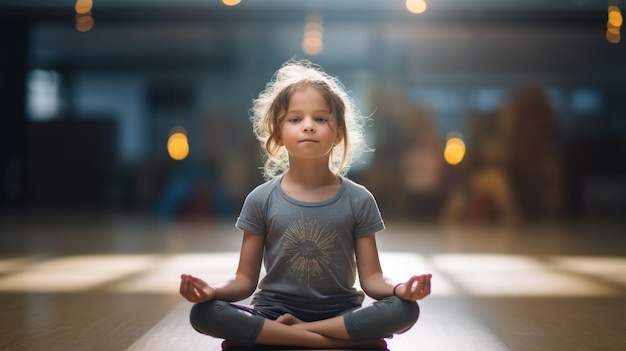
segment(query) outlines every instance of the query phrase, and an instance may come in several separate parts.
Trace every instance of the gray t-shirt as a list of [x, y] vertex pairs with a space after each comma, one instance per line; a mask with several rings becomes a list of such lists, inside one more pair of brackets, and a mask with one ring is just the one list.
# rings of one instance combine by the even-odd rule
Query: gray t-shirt
[[264, 265], [266, 272], [252, 301], [256, 308], [266, 308], [291, 313], [304, 320], [315, 320], [336, 315], [344, 311], [361, 305], [364, 294], [354, 288], [357, 273], [354, 249], [355, 238], [368, 236], [384, 229], [384, 224], [374, 197], [366, 188], [346, 178], [342, 178], [338, 192], [332, 198], [319, 202], [305, 202], [292, 198], [283, 191], [280, 185], [282, 177], [278, 177], [257, 187], [247, 196], [240, 215], [236, 223], [237, 227], [265, 237]]

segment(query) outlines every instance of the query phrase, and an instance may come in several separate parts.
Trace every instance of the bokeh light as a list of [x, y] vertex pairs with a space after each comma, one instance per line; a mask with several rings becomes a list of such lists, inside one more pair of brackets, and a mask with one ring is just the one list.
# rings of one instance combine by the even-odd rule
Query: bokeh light
[[609, 20], [608, 20], [611, 25], [615, 27], [619, 27], [621, 26], [623, 22], [623, 18], [621, 13], [617, 11], [613, 11], [609, 13]]
[[609, 42], [615, 44], [619, 43], [621, 40], [621, 35], [619, 31], [613, 31], [610, 29], [608, 29], [606, 33], [606, 37]]
[[235, 6], [241, 3], [241, 0], [222, 0], [222, 3], [227, 6]]
[[418, 14], [422, 13], [426, 11], [427, 5], [425, 1], [423, 0], [406, 0], [405, 4], [407, 9], [412, 13]]
[[623, 23], [623, 18], [621, 12], [621, 10], [616, 6], [609, 6], [608, 11], [608, 22], [610, 26], [616, 27], [620, 27]]
[[621, 41], [621, 27], [623, 23], [623, 17], [620, 9], [616, 6], [608, 6], [608, 16], [606, 36], [607, 40], [611, 43], [616, 44]]
[[189, 152], [189, 147], [188, 140], [186, 134], [180, 131], [178, 131], [171, 134], [168, 140], [167, 147], [168, 152], [170, 157], [175, 160], [183, 160], [188, 156]]
[[82, 32], [87, 32], [91, 30], [94, 26], [94, 20], [92, 14], [92, 10], [93, 4], [92, 0], [77, 0], [75, 4], [75, 27], [77, 31]]
[[317, 14], [312, 14], [307, 16], [304, 28], [304, 34], [302, 44], [302, 48], [305, 53], [309, 55], [316, 55], [320, 54], [323, 48], [323, 20], [321, 16]]
[[92, 0], [78, 0], [75, 5], [75, 9], [76, 13], [81, 14], [87, 14], [91, 12], [93, 4]]
[[93, 17], [89, 14], [84, 15], [80, 14], [77, 14], [75, 18], [76, 24], [76, 30], [80, 32], [87, 32], [91, 30], [94, 26], [94, 21]]
[[446, 146], [444, 150], [444, 158], [447, 163], [451, 165], [456, 165], [460, 163], [463, 159], [465, 155], [466, 149], [465, 144], [462, 139], [457, 137], [453, 137], [447, 140]]

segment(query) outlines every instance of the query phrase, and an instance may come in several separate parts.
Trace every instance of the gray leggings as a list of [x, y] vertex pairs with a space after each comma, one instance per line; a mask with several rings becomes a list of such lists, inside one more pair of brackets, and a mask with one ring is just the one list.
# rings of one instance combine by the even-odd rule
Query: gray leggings
[[[193, 305], [190, 315], [190, 323], [198, 332], [215, 337], [238, 342], [248, 346], [252, 345], [260, 332], [266, 318], [274, 320], [280, 315], [268, 315], [247, 306], [238, 305], [218, 300]], [[355, 342], [390, 337], [396, 333], [401, 333], [411, 328], [419, 318], [419, 306], [416, 302], [406, 301], [394, 296], [390, 296], [355, 310], [353, 309], [343, 313], [344, 321], [350, 340]]]

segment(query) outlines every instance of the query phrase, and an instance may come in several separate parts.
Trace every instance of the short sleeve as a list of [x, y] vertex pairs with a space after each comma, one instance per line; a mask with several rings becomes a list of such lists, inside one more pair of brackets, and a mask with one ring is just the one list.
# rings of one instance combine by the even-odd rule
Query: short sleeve
[[267, 234], [265, 215], [266, 196], [262, 195], [266, 192], [259, 188], [257, 188], [250, 193], [249, 193], [245, 200], [239, 216], [235, 224], [236, 227], [242, 230], [247, 230], [259, 235], [264, 236]]
[[358, 195], [354, 197], [355, 201], [353, 203], [355, 222], [354, 235], [357, 237], [361, 237], [373, 234], [380, 231], [384, 230], [385, 226], [377, 203], [373, 195], [366, 189], [363, 186], [358, 193]]

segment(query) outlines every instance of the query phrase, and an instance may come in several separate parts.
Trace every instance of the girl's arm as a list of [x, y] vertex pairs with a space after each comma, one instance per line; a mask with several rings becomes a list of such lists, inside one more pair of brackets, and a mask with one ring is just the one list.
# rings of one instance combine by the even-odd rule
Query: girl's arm
[[410, 277], [406, 282], [399, 284], [395, 284], [383, 275], [374, 234], [364, 237], [356, 238], [355, 248], [358, 272], [361, 286], [366, 294], [374, 299], [379, 300], [385, 297], [396, 295], [406, 300], [410, 300], [415, 301], [423, 298], [430, 294], [430, 274], [415, 276]]
[[251, 232], [244, 230], [244, 234], [240, 254], [238, 267], [234, 278], [212, 287], [200, 279], [187, 275], [181, 276], [181, 284], [180, 291], [181, 295], [191, 302], [203, 302], [216, 299], [227, 301], [238, 301], [249, 297], [256, 289], [260, 273], [264, 247], [264, 238]]
[[234, 278], [216, 286], [216, 299], [227, 301], [238, 301], [249, 297], [256, 289], [259, 278], [264, 248], [264, 237], [258, 235], [244, 229], [244, 234], [240, 254], [238, 267]]
[[386, 278], [383, 274], [380, 262], [376, 243], [375, 234], [357, 238], [355, 244], [355, 249], [359, 278], [361, 286], [366, 294], [374, 299], [378, 300], [393, 294], [394, 283]]

